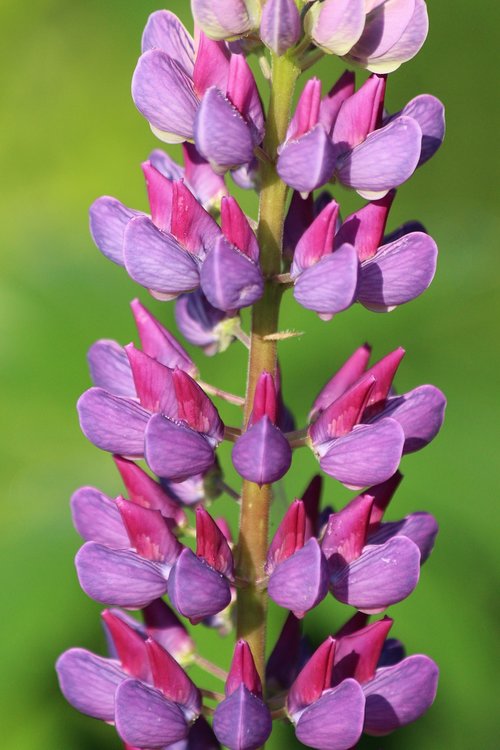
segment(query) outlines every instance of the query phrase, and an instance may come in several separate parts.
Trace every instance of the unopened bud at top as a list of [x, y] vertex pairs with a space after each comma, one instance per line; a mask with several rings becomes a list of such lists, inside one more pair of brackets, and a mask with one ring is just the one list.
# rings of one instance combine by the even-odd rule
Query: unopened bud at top
[[192, 0], [191, 7], [195, 22], [209, 38], [220, 40], [233, 38], [246, 35], [258, 27], [261, 13], [261, 0], [216, 0]]

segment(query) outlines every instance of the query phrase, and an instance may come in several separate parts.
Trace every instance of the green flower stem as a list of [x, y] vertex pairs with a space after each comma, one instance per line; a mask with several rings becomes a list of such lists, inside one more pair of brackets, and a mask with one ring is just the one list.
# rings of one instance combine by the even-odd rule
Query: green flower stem
[[[280, 302], [283, 289], [271, 279], [281, 271], [282, 240], [287, 186], [279, 179], [276, 169], [277, 148], [284, 140], [289, 122], [292, 99], [296, 81], [300, 72], [291, 56], [273, 56], [270, 101], [263, 149], [270, 158], [261, 163], [261, 187], [257, 236], [259, 241], [261, 266], [267, 281], [262, 299], [254, 307], [252, 313], [252, 325], [247, 387], [245, 400], [244, 421], [248, 421], [252, 409], [256, 383], [263, 370], [275, 373], [277, 358], [277, 341], [265, 337], [277, 333]], [[265, 637], [267, 606], [267, 594], [256, 585], [263, 576], [268, 544], [268, 527], [271, 485], [260, 486], [247, 481], [243, 481], [240, 529], [237, 550], [237, 576], [249, 584], [239, 589], [237, 596], [237, 636], [248, 641], [260, 676], [264, 680], [265, 656]]]

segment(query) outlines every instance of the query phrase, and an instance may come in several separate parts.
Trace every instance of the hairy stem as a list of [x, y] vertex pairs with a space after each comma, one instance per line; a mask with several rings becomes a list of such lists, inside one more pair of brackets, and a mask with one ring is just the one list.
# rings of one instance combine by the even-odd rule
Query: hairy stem
[[[292, 98], [296, 81], [300, 72], [293, 59], [287, 56], [278, 57], [273, 55], [270, 101], [263, 148], [270, 160], [260, 163], [262, 186], [260, 196], [258, 234], [261, 267], [267, 280], [263, 297], [253, 308], [251, 339], [244, 419], [246, 424], [251, 413], [257, 380], [263, 370], [275, 374], [277, 359], [277, 342], [268, 336], [278, 331], [279, 308], [282, 290], [272, 279], [281, 269], [281, 250], [287, 186], [279, 179], [276, 169], [277, 147], [284, 141], [289, 121]], [[237, 576], [250, 584], [238, 590], [237, 601], [237, 635], [249, 642], [260, 676], [264, 679], [267, 594], [256, 585], [263, 578], [268, 542], [268, 524], [271, 489], [270, 485], [259, 486], [247, 481], [243, 482], [240, 527], [237, 551]]]

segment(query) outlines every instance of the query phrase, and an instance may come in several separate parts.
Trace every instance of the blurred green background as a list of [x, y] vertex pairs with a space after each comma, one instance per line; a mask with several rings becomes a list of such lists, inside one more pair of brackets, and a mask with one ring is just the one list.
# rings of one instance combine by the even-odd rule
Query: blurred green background
[[[2, 229], [0, 295], [2, 422], [2, 633], [1, 637], [3, 744], [17, 750], [102, 749], [120, 747], [113, 730], [70, 709], [59, 694], [53, 667], [57, 655], [72, 644], [103, 651], [97, 607], [78, 588], [72, 558], [80, 543], [71, 525], [67, 499], [81, 484], [93, 484], [113, 495], [121, 490], [111, 459], [92, 447], [79, 432], [74, 404], [89, 382], [85, 361], [86, 349], [98, 337], [111, 337], [126, 343], [135, 336], [127, 302], [137, 294], [148, 304], [148, 295], [98, 253], [87, 231], [87, 207], [98, 194], [110, 194], [137, 208], [147, 208], [139, 163], [158, 145], [129, 96], [130, 78], [138, 55], [140, 35], [148, 13], [160, 7], [149, 0], [36, 0], [28, 6], [12, 0], [1, 0], [1, 136], [0, 141]], [[420, 218], [440, 244], [440, 263], [434, 285], [421, 299], [387, 316], [355, 308], [326, 325], [288, 301], [281, 324], [308, 332], [301, 338], [281, 344], [286, 399], [301, 422], [322, 383], [357, 345], [368, 339], [377, 357], [402, 344], [408, 351], [396, 383], [400, 391], [428, 381], [439, 385], [450, 399], [445, 428], [432, 447], [403, 461], [404, 480], [388, 516], [394, 518], [422, 508], [435, 513], [441, 526], [437, 546], [412, 597], [389, 612], [397, 620], [392, 633], [406, 642], [409, 651], [430, 653], [441, 665], [440, 691], [434, 707], [422, 721], [387, 738], [366, 741], [366, 748], [497, 749], [492, 698], [496, 686], [493, 633], [498, 623], [498, 500], [495, 489], [498, 466], [495, 438], [498, 379], [498, 149], [494, 138], [498, 112], [497, 86], [490, 88], [497, 61], [497, 28], [500, 6], [491, 0], [474, 5], [464, 0], [430, 0], [431, 34], [422, 53], [390, 78], [388, 101], [393, 112], [416, 94], [428, 91], [445, 100], [449, 133], [442, 151], [401, 189], [390, 221]], [[238, 345], [217, 359], [201, 361], [204, 379], [243, 392], [245, 372], [244, 350]], [[274, 517], [283, 511], [285, 499], [300, 493], [315, 468], [313, 458], [301, 450], [277, 500]], [[306, 630], [321, 639], [346, 617], [342, 608], [326, 602], [307, 620]], [[201, 650], [228, 663], [228, 647], [216, 635], [200, 633]], [[330, 58], [317, 68], [326, 84], [333, 81], [343, 68]], [[295, 747], [291, 733], [279, 727], [270, 748]], [[324, 499], [336, 503], [348, 496], [330, 479]], [[151, 302], [151, 308], [171, 325], [173, 307]], [[188, 2], [172, 0], [167, 6], [187, 20]], [[271, 640], [283, 615], [275, 612], [270, 629]], [[255, 214], [255, 198], [247, 195], [245, 208]], [[222, 413], [235, 423], [237, 416], [231, 406]], [[344, 207], [354, 200], [341, 195]]]

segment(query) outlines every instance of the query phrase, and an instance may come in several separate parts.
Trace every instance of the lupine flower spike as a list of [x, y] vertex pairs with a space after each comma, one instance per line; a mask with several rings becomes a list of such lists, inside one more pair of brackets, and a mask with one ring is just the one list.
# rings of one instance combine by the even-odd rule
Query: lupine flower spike
[[[147, 202], [134, 209], [107, 195], [96, 199], [90, 209], [90, 231], [99, 251], [137, 282], [140, 296], [130, 303], [135, 326], [123, 343], [102, 337], [87, 351], [91, 385], [77, 401], [83, 435], [114, 462], [117, 486], [105, 492], [89, 484], [76, 490], [71, 499], [72, 522], [84, 542], [76, 555], [76, 573], [84, 593], [102, 605], [107, 656], [72, 647], [57, 660], [61, 691], [75, 709], [114, 727], [126, 750], [259, 750], [272, 734], [273, 721], [286, 720], [298, 743], [319, 750], [352, 750], [363, 733], [380, 737], [416, 720], [433, 705], [439, 672], [433, 660], [422, 654], [406, 655], [405, 647], [392, 633], [397, 604], [413, 593], [437, 537], [438, 521], [422, 509], [388, 521], [384, 516], [401, 482], [400, 462], [435, 439], [444, 420], [445, 396], [428, 383], [401, 394], [396, 390], [404, 349], [399, 347], [371, 363], [371, 345], [359, 345], [345, 361], [335, 355], [329, 379], [317, 395], [303, 381], [301, 394], [291, 394], [277, 354], [284, 338], [300, 339], [278, 322], [281, 298], [290, 291], [294, 302], [328, 322], [358, 302], [366, 314], [391, 311], [425, 293], [436, 272], [437, 244], [418, 220], [391, 227], [391, 206], [404, 195], [404, 182], [439, 150], [445, 131], [443, 104], [430, 94], [415, 95], [394, 114], [384, 108], [393, 71], [417, 54], [428, 32], [425, 0], [192, 0], [193, 33], [169, 10], [156, 10], [147, 21], [132, 84], [133, 102], [161, 142], [182, 144], [182, 165], [153, 143], [142, 165]], [[249, 356], [236, 394], [206, 382], [192, 352], [165, 324], [164, 303], [173, 302], [176, 325], [185, 342], [212, 357], [242, 343]], [[270, 503], [286, 494], [276, 483], [300, 465], [293, 452], [309, 447], [323, 472], [353, 492], [342, 507], [319, 473], [305, 486], [292, 475], [286, 509]], [[314, 76], [302, 84], [300, 76], [325, 55], [334, 55], [371, 73], [362, 83], [350, 69], [324, 87]], [[229, 672], [198, 650], [195, 624], [234, 638]], [[330, 597], [351, 611], [344, 624], [308, 638], [308, 614]], [[284, 622], [275, 644], [266, 644], [266, 615], [270, 599]], [[257, 190], [258, 213], [229, 193], [230, 177], [240, 188]], [[239, 528], [232, 528], [217, 505], [222, 494], [240, 507]], [[301, 424], [284, 400], [282, 383], [293, 407], [310, 404], [307, 422]], [[352, 212], [344, 213], [337, 183], [354, 191]], [[225, 471], [221, 442], [231, 443], [232, 471]], [[203, 670], [222, 683], [216, 690], [199, 676]], [[419, 469], [417, 457], [408, 460], [408, 471]], [[150, 294], [156, 307], [152, 312], [142, 298]], [[260, 77], [271, 92], [258, 91]]]

